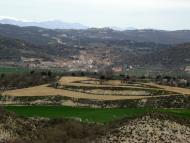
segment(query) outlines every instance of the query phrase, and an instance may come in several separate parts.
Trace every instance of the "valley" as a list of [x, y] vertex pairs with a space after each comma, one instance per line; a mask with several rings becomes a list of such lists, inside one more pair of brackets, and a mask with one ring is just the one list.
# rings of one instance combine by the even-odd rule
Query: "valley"
[[84, 143], [113, 143], [138, 142], [142, 141], [147, 142], [162, 142], [165, 140], [171, 140], [175, 143], [181, 142], [185, 143], [189, 143], [190, 94], [189, 55], [190, 40], [188, 39], [189, 31], [134, 30], [118, 31], [108, 28], [95, 28], [71, 30], [72, 29], [48, 29], [37, 27], [21, 27], [13, 25], [4, 24], [0, 24], [0, 142], [7, 143], [11, 142], [16, 143], [41, 143], [45, 142]]
[[[188, 37], [189, 31], [175, 31], [171, 32], [167, 31], [146, 30], [116, 31], [108, 28], [98, 29], [74, 30], [55, 30], [36, 27], [21, 27], [10, 25], [0, 24], [0, 41], [1, 45], [0, 52], [1, 53], [0, 64], [3, 65], [16, 66], [32, 68], [60, 68], [65, 71], [102, 72], [111, 69], [116, 73], [125, 73], [131, 70], [137, 70], [142, 68], [146, 69], [144, 74], [149, 74], [168, 73], [172, 71], [176, 73], [180, 72], [188, 73], [189, 60], [188, 59], [189, 47], [188, 43], [190, 40], [186, 39], [178, 43], [174, 43], [164, 42], [164, 39], [169, 39], [171, 33], [173, 33], [181, 39]], [[156, 34], [151, 37], [159, 36], [158, 32], [161, 35], [168, 34], [167, 37], [159, 41], [159, 42], [144, 38], [153, 34]], [[131, 39], [127, 36], [142, 35], [142, 39], [138, 40], [138, 38]], [[154, 39], [161, 39], [160, 36]], [[171, 41], [176, 41], [175, 38]], [[14, 34], [10, 34], [13, 32], [14, 30]]]
[[190, 20], [190, 0], [26, 0], [0, 0], [0, 143], [190, 143]]

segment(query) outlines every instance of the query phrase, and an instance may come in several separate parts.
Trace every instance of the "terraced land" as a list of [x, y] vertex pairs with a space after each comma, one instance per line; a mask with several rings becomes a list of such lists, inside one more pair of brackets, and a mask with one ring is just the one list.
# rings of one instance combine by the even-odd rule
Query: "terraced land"
[[[36, 121], [40, 122], [43, 121], [50, 123], [50, 128], [44, 128], [39, 130], [35, 135], [38, 136], [39, 132], [43, 132], [42, 138], [55, 137], [57, 139], [55, 135], [59, 130], [59, 138], [63, 141], [65, 134], [72, 135], [74, 131], [78, 133], [82, 133], [87, 130], [83, 127], [86, 125], [95, 132], [97, 130], [92, 128], [92, 126], [96, 126], [100, 129], [101, 136], [97, 135], [97, 143], [112, 143], [137, 142], [141, 141], [148, 142], [161, 142], [167, 140], [171, 141], [173, 138], [175, 143], [181, 142], [188, 143], [189, 137], [190, 102], [189, 89], [177, 88], [162, 86], [150, 83], [133, 82], [127, 83], [122, 83], [118, 80], [101, 80], [85, 77], [63, 77], [55, 83], [51, 83], [44, 85], [21, 89], [12, 90], [3, 92], [0, 98], [0, 102], [9, 113], [11, 115], [16, 115], [20, 118], [25, 120], [26, 123]], [[19, 126], [15, 128], [15, 125], [20, 125], [23, 121], [16, 122], [12, 119], [7, 123], [8, 116], [5, 121], [5, 126], [0, 131], [6, 132], [9, 136], [14, 131], [26, 129], [24, 125], [23, 129]], [[7, 126], [13, 122], [14, 123], [11, 127], [12, 130], [7, 130]], [[75, 122], [69, 128], [67, 124], [69, 122]], [[63, 124], [67, 126], [64, 128], [60, 127]], [[32, 128], [31, 126], [27, 126], [27, 130]], [[81, 126], [75, 126], [77, 122]], [[38, 123], [34, 128], [36, 129], [39, 125]], [[90, 129], [86, 132], [92, 133]], [[21, 136], [21, 137], [25, 137], [25, 133]], [[49, 135], [50, 130], [53, 134]], [[14, 112], [16, 114], [11, 114], [10, 112]], [[95, 138], [91, 139], [96, 142]], [[17, 137], [20, 138], [20, 133]], [[80, 127], [83, 129], [79, 131]], [[83, 138], [87, 136], [86, 133]], [[94, 132], [91, 134], [94, 136]], [[81, 138], [81, 135], [77, 137]], [[31, 139], [33, 141], [33, 135]]]
[[[146, 87], [145, 85], [137, 84], [131, 85], [133, 84], [121, 84], [118, 80], [114, 81], [105, 81], [108, 83], [101, 83], [101, 85], [99, 80], [96, 84], [90, 81], [92, 81], [96, 80], [96, 79], [85, 77], [64, 77], [59, 80], [59, 86], [56, 88], [49, 85], [44, 85], [27, 88], [21, 89], [12, 90], [2, 93], [3, 96], [57, 96], [61, 96], [79, 99], [102, 100], [108, 101], [119, 100], [140, 99], [150, 98], [155, 97], [161, 97], [175, 95], [176, 93], [169, 91], [164, 90], [156, 87], [152, 88], [148, 86]], [[91, 82], [92, 83], [81, 83], [84, 81], [88, 81]]]
[[174, 87], [162, 85], [154, 84], [156, 83], [147, 83], [144, 85], [147, 85], [158, 88], [161, 88], [167, 91], [169, 91], [182, 94], [186, 95], [190, 95], [190, 89], [186, 88]]

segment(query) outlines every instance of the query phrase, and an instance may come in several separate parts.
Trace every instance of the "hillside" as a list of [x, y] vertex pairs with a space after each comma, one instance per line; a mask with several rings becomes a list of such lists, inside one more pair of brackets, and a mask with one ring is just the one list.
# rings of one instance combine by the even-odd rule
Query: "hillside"
[[[7, 38], [0, 36], [0, 61], [8, 61], [16, 63], [20, 62], [24, 59], [39, 59], [47, 61], [51, 61], [55, 58], [58, 58], [63, 56], [66, 55], [66, 57], [68, 56], [76, 53], [76, 50], [71, 47], [67, 46], [61, 47], [63, 46], [51, 46], [37, 45], [29, 43], [19, 39]], [[66, 52], [61, 53], [63, 52], [61, 51], [65, 49], [67, 49], [73, 52], [70, 53]]]
[[72, 33], [72, 35], [77, 35], [77, 33], [82, 37], [86, 38], [95, 39], [102, 39], [107, 40], [105, 39], [120, 40], [128, 40], [140, 42], [149, 42], [165, 44], [176, 44], [188, 42], [190, 41], [189, 35], [190, 37], [190, 31], [188, 30], [169, 31], [159, 30], [146, 29], [132, 30], [118, 31], [108, 28], [100, 28], [102, 29], [95, 28], [91, 28], [91, 29], [76, 31], [78, 30], [62, 30], [62, 32], [68, 33]]
[[184, 143], [188, 143], [190, 138], [190, 132], [189, 121], [188, 119], [184, 119], [163, 113], [157, 113], [159, 112], [151, 113], [147, 113], [143, 115], [131, 118], [126, 118], [122, 120], [109, 123], [104, 125], [100, 125], [91, 123], [85, 123], [70, 119], [58, 119], [26, 118], [17, 116], [11, 113], [7, 113], [1, 109], [0, 112], [0, 142], [4, 142], [7, 143], [11, 142], [18, 143], [30, 143], [34, 142], [41, 143], [45, 142], [58, 143], [56, 142], [63, 143], [112, 143], [137, 142], [141, 141], [148, 142], [156, 142], [171, 141], [171, 139], [173, 143], [183, 142]]
[[179, 143], [188, 143], [190, 138], [190, 128], [188, 122], [182, 121], [184, 122], [174, 119], [170, 119], [172, 118], [168, 116], [163, 114], [154, 113], [152, 114], [146, 115], [136, 119], [125, 122], [122, 123], [119, 127], [114, 129], [108, 133], [107, 134], [100, 142], [103, 143], [123, 143], [130, 142], [128, 143], [137, 142], [145, 142], [150, 143], [155, 142], [157, 143], [162, 142], [166, 142]]
[[87, 143], [91, 142], [101, 135], [104, 134], [104, 127], [94, 124], [88, 124], [82, 123], [78, 121], [70, 119], [51, 119], [35, 118], [26, 118], [17, 116], [13, 113], [9, 113], [1, 109], [0, 110], [0, 142], [3, 143], [45, 143], [49, 142], [54, 143], [60, 142], [58, 143]]
[[[96, 39], [87, 37], [78, 38], [78, 33], [73, 35], [72, 30], [66, 30], [64, 35], [60, 36], [61, 31], [58, 32], [56, 31], [34, 27], [30, 27], [24, 28], [19, 27], [10, 25], [1, 25], [0, 28], [1, 35], [0, 38], [1, 61], [5, 61], [8, 60], [16, 65], [24, 60], [30, 62], [27, 64], [37, 64], [29, 61], [37, 61], [41, 67], [43, 61], [52, 62], [57, 66], [61, 67], [62, 65], [66, 67], [70, 66], [74, 68], [79, 68], [88, 65], [87, 68], [92, 67], [92, 69], [97, 69], [102, 65], [113, 64], [113, 65], [118, 64], [120, 65], [138, 63], [138, 59], [140, 55], [144, 55], [148, 53], [151, 53], [159, 48], [164, 48], [171, 47], [168, 45], [160, 44], [156, 44], [149, 42], [137, 42], [128, 40], [106, 39], [100, 37]], [[56, 33], [58, 35], [56, 38]]]
[[96, 40], [127, 40], [141, 42], [148, 42], [166, 44], [178, 44], [183, 43], [190, 42], [190, 31], [188, 30], [171, 31], [153, 30], [147, 30], [149, 29], [141, 30], [133, 30], [119, 31], [113, 30], [109, 28], [93, 28], [80, 30], [64, 29], [48, 29], [37, 27], [32, 26], [26, 27], [21, 27], [13, 25], [4, 24], [0, 24], [0, 35], [3, 36], [12, 38], [16, 38], [29, 42], [33, 44], [38, 44], [45, 45], [55, 43], [61, 43], [68, 39], [77, 40], [77, 43], [80, 36], [80, 39], [87, 39], [95, 41]]
[[186, 66], [190, 65], [190, 44], [188, 43], [184, 43], [186, 44], [181, 44], [165, 49], [160, 49], [156, 52], [149, 54], [144, 57], [141, 57], [144, 62], [153, 65], [163, 65], [167, 67], [173, 67]]
[[0, 33], [1, 33], [0, 35], [4, 37], [16, 39], [22, 40], [32, 44], [39, 45], [47, 45], [48, 43], [49, 42], [54, 41], [56, 40], [52, 40], [52, 39], [45, 36], [42, 36], [43, 33], [41, 32], [43, 31], [47, 32], [49, 34], [53, 34], [51, 30], [35, 27], [20, 27], [12, 25], [0, 24]]
[[[19, 27], [17, 26], [0, 24], [0, 53], [1, 57], [0, 60], [1, 64], [6, 64], [7, 62], [11, 62], [15, 65], [20, 65], [32, 67], [62, 67], [72, 69], [70, 70], [96, 71], [107, 66], [129, 66], [131, 65], [135, 67], [141, 66], [157, 67], [165, 69], [170, 68], [177, 69], [184, 68], [190, 64], [189, 55], [190, 52], [189, 43], [173, 45], [174, 43], [189, 42], [188, 37], [189, 31], [166, 31], [144, 30], [116, 31], [108, 28], [100, 29], [74, 30], [55, 30], [36, 27]], [[172, 43], [164, 40], [170, 40], [174, 42]]]

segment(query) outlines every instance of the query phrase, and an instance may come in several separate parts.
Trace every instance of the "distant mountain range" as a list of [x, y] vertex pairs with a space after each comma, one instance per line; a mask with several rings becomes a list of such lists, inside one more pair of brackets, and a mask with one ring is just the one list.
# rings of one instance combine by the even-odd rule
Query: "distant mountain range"
[[[74, 23], [64, 22], [60, 20], [53, 20], [37, 22], [33, 21], [27, 21], [19, 20], [12, 18], [1, 18], [0, 16], [0, 23], [3, 24], [7, 24], [14, 25], [22, 27], [33, 26], [44, 28], [51, 29], [73, 29], [77, 30], [82, 29], [87, 29], [91, 27], [87, 26], [86, 26], [79, 23]], [[121, 28], [119, 27], [113, 26], [108, 27], [114, 30], [120, 31], [129, 30], [136, 30], [136, 28], [132, 27]]]
[[122, 31], [114, 30], [110, 28], [99, 28], [77, 29], [46, 29], [39, 27], [32, 26], [22, 27], [17, 26], [8, 24], [0, 24], [0, 36], [6, 37], [10, 38], [23, 40], [29, 43], [31, 43], [35, 45], [48, 45], [52, 43], [54, 43], [58, 41], [59, 44], [64, 42], [68, 40], [68, 39], [76, 41], [78, 41], [78, 40], [80, 36], [81, 41], [87, 42], [88, 41], [99, 41], [104, 42], [109, 40], [116, 41], [127, 41], [146, 42], [150, 42], [160, 44], [170, 44], [172, 45], [184, 43], [190, 43], [190, 30], [165, 31], [163, 30], [142, 29], [138, 30], [126, 30]]
[[46, 21], [40, 22], [32, 22], [32, 21], [30, 22], [12, 19], [4, 18], [5, 19], [1, 19], [0, 22], [2, 24], [8, 24], [15, 25], [23, 27], [29, 26], [33, 26], [45, 28], [50, 29], [87, 29], [88, 27], [78, 23], [70, 23], [57, 20]]

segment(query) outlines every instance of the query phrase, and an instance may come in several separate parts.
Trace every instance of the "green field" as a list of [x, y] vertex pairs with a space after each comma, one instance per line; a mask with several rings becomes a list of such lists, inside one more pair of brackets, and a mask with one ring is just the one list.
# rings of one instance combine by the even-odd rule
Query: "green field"
[[0, 66], [0, 74], [5, 73], [3, 74], [10, 73], [22, 73], [30, 71], [28, 70], [30, 69], [19, 67], [10, 67], [4, 66]]
[[38, 117], [57, 118], [79, 118], [83, 121], [92, 122], [101, 122], [99, 123], [107, 122], [119, 119], [126, 117], [133, 117], [140, 114], [144, 113], [148, 111], [148, 109], [104, 109], [86, 108], [74, 107], [56, 106], [8, 106], [5, 108], [9, 111], [11, 111], [23, 116], [30, 117]]
[[[129, 118], [137, 116], [147, 112], [152, 111], [152, 109], [138, 108], [109, 109], [102, 109], [88, 108], [76, 107], [54, 106], [6, 106], [5, 108], [9, 111], [14, 112], [18, 115], [24, 116], [27, 117], [37, 117], [56, 118], [73, 118], [80, 119], [85, 122], [93, 122], [104, 123], [112, 121], [121, 119], [127, 117]], [[190, 109], [159, 109], [159, 111], [174, 114], [181, 117], [185, 117], [190, 118]]]
[[159, 109], [159, 111], [172, 114], [180, 117], [186, 118], [190, 118], [190, 109]]

